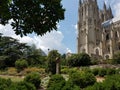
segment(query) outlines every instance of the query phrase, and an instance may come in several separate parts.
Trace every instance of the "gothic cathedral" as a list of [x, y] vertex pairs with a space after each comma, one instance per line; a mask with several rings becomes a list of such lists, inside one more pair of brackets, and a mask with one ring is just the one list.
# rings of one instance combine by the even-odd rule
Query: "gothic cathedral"
[[103, 59], [111, 59], [116, 52], [120, 51], [120, 21], [113, 17], [112, 11], [110, 5], [107, 9], [105, 2], [104, 5], [103, 10], [98, 9], [97, 0], [79, 0], [79, 7], [78, 12], [79, 12], [78, 29], [78, 38], [77, 36], [78, 45], [77, 47], [78, 53], [84, 53], [82, 52], [89, 54], [91, 57]]

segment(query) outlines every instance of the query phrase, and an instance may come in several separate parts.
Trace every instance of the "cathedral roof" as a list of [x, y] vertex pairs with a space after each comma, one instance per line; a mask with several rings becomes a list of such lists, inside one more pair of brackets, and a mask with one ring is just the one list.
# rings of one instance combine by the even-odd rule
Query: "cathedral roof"
[[120, 21], [120, 17], [119, 16], [112, 19], [113, 23]]
[[105, 27], [106, 27], [112, 24], [112, 19], [108, 20], [102, 23], [102, 26]]
[[113, 23], [115, 23], [119, 21], [120, 21], [120, 17], [115, 17], [112, 19], [110, 19], [102, 23], [102, 26], [105, 27], [109, 26]]

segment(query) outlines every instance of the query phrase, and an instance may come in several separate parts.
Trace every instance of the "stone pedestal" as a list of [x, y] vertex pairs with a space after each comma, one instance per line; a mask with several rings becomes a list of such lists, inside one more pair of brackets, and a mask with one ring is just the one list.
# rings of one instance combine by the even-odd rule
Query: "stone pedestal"
[[56, 74], [60, 74], [60, 58], [57, 57], [56, 60]]

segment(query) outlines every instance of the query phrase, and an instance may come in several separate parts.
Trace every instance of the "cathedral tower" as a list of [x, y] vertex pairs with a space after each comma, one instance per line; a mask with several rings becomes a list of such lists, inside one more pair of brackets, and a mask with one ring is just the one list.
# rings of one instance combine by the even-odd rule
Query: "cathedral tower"
[[90, 55], [94, 54], [96, 52], [98, 54], [100, 54], [100, 48], [97, 49], [96, 46], [96, 44], [99, 48], [100, 46], [101, 38], [100, 34], [101, 36], [100, 26], [99, 11], [98, 7], [97, 2], [96, 0], [79, 0], [79, 8], [78, 10], [79, 14], [78, 29], [78, 53], [80, 53], [84, 52], [89, 54]]
[[99, 9], [97, 4], [97, 0], [79, 0], [79, 7], [78, 11], [79, 13], [78, 18], [79, 16], [78, 25], [78, 38], [77, 36], [78, 41], [78, 45], [77, 47], [78, 53], [84, 53], [82, 52], [89, 54], [92, 58], [96, 60], [97, 59], [112, 59], [113, 55], [119, 51], [120, 51], [120, 19], [118, 18], [113, 18], [113, 16], [112, 11], [110, 5], [108, 8], [104, 2], [103, 9], [101, 10]]

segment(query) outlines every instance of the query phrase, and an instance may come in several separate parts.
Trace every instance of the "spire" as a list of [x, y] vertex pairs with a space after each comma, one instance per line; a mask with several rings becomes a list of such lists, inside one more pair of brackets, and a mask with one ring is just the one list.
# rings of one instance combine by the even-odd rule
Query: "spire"
[[110, 13], [111, 12], [112, 12], [110, 4], [108, 9]]
[[98, 8], [97, 0], [94, 0], [95, 4], [97, 6], [97, 10]]
[[104, 3], [104, 10], [106, 11], [107, 10], [105, 2]]
[[94, 1], [97, 3], [97, 0]]
[[113, 18], [112, 10], [110, 4], [108, 9], [110, 16], [110, 18]]
[[79, 0], [79, 5], [83, 4], [82, 3], [82, 2], [83, 1]]

